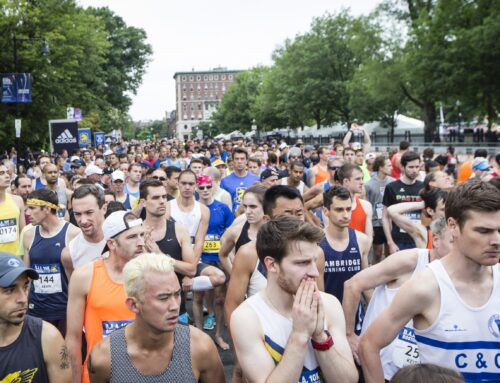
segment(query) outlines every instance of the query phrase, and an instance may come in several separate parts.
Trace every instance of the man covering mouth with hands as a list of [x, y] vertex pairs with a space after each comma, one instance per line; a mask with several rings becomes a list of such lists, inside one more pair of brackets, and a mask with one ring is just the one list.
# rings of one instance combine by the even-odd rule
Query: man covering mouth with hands
[[245, 378], [250, 382], [319, 382], [336, 381], [349, 383], [357, 381], [358, 376], [345, 334], [345, 324], [340, 303], [334, 296], [319, 292], [316, 281], [319, 275], [315, 260], [321, 251], [318, 245], [324, 233], [318, 228], [293, 216], [279, 215], [262, 226], [258, 234], [256, 244], [259, 259], [267, 271], [267, 287], [248, 299], [233, 312], [230, 325], [237, 356]]

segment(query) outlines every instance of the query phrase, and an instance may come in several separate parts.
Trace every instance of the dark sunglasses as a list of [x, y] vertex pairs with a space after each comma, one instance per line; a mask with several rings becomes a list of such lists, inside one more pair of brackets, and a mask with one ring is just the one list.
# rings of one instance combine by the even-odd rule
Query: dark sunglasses
[[168, 178], [156, 176], [153, 176], [152, 179], [163, 181], [166, 181], [167, 179]]
[[328, 170], [332, 170], [335, 171], [339, 169], [339, 166], [328, 166]]
[[207, 185], [203, 186], [198, 186], [199, 190], [210, 190], [212, 187], [212, 185]]

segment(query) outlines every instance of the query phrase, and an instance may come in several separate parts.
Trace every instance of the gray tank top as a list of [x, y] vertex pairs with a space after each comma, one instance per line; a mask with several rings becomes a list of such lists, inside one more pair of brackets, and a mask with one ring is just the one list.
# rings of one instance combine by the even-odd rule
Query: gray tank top
[[125, 382], [144, 383], [169, 382], [174, 383], [183, 382], [199, 382], [193, 375], [190, 348], [190, 333], [189, 326], [177, 324], [174, 336], [174, 345], [172, 357], [167, 367], [161, 374], [155, 375], [144, 375], [137, 371], [129, 357], [125, 335], [125, 327], [115, 331], [110, 334], [111, 367], [111, 383], [121, 383]]

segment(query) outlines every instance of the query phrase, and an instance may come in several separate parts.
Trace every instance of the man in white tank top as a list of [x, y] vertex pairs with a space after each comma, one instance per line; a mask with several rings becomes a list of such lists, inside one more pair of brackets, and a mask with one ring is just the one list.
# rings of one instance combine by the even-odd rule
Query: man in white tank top
[[[400, 251], [386, 258], [381, 262], [358, 273], [344, 283], [344, 292], [342, 304], [345, 316], [347, 337], [355, 360], [359, 362], [358, 352], [359, 338], [355, 333], [355, 317], [361, 295], [375, 289], [369, 301], [362, 327], [363, 334], [370, 325], [391, 302], [399, 287], [411, 277], [425, 268], [428, 263], [446, 256], [451, 249], [451, 233], [447, 228], [446, 220], [442, 217], [431, 224], [433, 239], [433, 250], [419, 248]], [[398, 337], [389, 345], [380, 351], [385, 380], [391, 380], [397, 370], [418, 360], [414, 339], [405, 339], [404, 334], [413, 334], [413, 327], [407, 324]], [[368, 296], [364, 297], [368, 302]], [[408, 346], [410, 351], [408, 356]]]
[[423, 271], [405, 283], [399, 290], [389, 308], [382, 313], [361, 338], [360, 353], [366, 382], [383, 382], [384, 378], [379, 354], [380, 350], [391, 342], [408, 322], [413, 319], [416, 340], [419, 350], [421, 363], [431, 363], [456, 370], [463, 374], [466, 382], [500, 381], [500, 272], [498, 263], [500, 258], [500, 190], [486, 182], [465, 182], [450, 192], [445, 209], [446, 219], [453, 238], [453, 246], [451, 252], [441, 260], [434, 261]]
[[290, 170], [288, 176], [280, 180], [280, 184], [283, 185], [293, 187], [297, 189], [300, 193], [302, 197], [309, 189], [302, 180], [304, 173], [304, 163], [298, 160], [294, 161], [290, 164]]
[[105, 214], [104, 199], [104, 193], [101, 188], [95, 185], [82, 185], [73, 193], [72, 197], [73, 213], [76, 221], [81, 230], [79, 234], [69, 242], [68, 246], [64, 248], [61, 254], [61, 259], [69, 280], [74, 269], [80, 267], [101, 257], [102, 252], [106, 243], [102, 229]]
[[338, 300], [333, 296], [320, 292], [316, 283], [319, 277], [316, 262], [321, 250], [317, 243], [323, 238], [323, 232], [318, 228], [295, 217], [286, 214], [277, 217], [266, 223], [260, 228], [256, 243], [259, 259], [265, 266], [267, 273], [267, 287], [249, 298], [233, 312], [230, 323], [236, 354], [245, 378], [252, 382], [275, 381], [298, 382], [357, 382], [358, 376], [345, 334], [345, 326], [342, 309]]

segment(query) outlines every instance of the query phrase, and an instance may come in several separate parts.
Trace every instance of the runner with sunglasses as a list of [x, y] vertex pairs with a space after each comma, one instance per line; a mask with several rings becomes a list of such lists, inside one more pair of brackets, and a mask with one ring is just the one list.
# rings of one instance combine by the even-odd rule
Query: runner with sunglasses
[[[223, 271], [223, 268], [219, 260], [220, 242], [222, 235], [231, 225], [234, 219], [234, 215], [227, 205], [214, 199], [213, 194], [213, 181], [209, 175], [202, 175], [197, 178], [197, 189], [200, 203], [208, 207], [210, 211], [210, 218], [201, 259], [203, 263], [201, 265], [203, 274], [204, 265], [215, 267]], [[195, 297], [193, 305], [198, 305], [198, 310], [202, 310], [203, 295], [205, 295], [207, 303], [208, 315], [204, 322], [204, 330], [212, 330], [215, 326], [215, 341], [222, 350], [228, 350], [229, 346], [222, 337], [221, 330], [223, 326], [224, 306], [226, 291], [226, 283], [222, 285], [215, 287], [214, 291], [209, 291], [205, 294], [202, 292], [195, 293]]]

